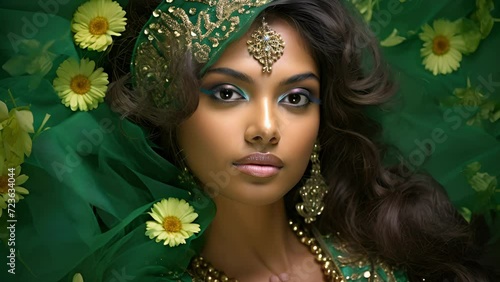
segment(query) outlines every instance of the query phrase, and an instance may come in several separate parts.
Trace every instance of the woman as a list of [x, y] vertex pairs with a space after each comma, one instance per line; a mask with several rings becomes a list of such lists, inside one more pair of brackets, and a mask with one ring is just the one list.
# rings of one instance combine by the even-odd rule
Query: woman
[[[451, 204], [437, 183], [426, 177], [408, 174], [398, 167], [387, 169], [381, 164], [379, 148], [375, 143], [378, 129], [364, 112], [365, 106], [382, 104], [393, 94], [394, 90], [380, 57], [376, 41], [338, 1], [305, 1], [167, 1], [160, 4], [146, 24], [141, 20], [136, 31], [129, 20], [127, 34], [140, 35], [132, 49], [126, 34], [111, 50], [110, 59], [114, 66], [115, 82], [106, 99], [114, 110], [149, 128], [157, 145], [147, 143], [143, 131], [125, 121], [121, 123], [102, 104], [91, 115], [73, 115], [57, 126], [58, 141], [70, 145], [72, 137], [60, 137], [65, 131], [76, 124], [85, 125], [74, 148], [68, 147], [60, 157], [37, 154], [29, 172], [31, 180], [50, 181], [43, 164], [51, 163], [51, 177], [58, 177], [62, 187], [73, 187], [56, 202], [53, 212], [46, 215], [31, 215], [33, 230], [49, 222], [43, 220], [63, 211], [65, 221], [79, 223], [61, 241], [73, 238], [76, 259], [61, 258], [54, 270], [38, 270], [33, 276], [43, 276], [48, 281], [70, 278], [97, 281], [121, 278], [126, 280], [205, 281], [235, 278], [239, 281], [267, 281], [414, 280], [439, 281], [450, 279], [488, 281], [477, 261], [469, 227]], [[51, 128], [34, 143], [34, 153], [49, 144]], [[25, 204], [36, 212], [36, 202], [41, 203], [42, 195], [29, 195]], [[120, 61], [132, 64], [131, 76], [120, 74]], [[34, 247], [44, 246], [52, 239], [43, 238]], [[22, 262], [29, 269], [34, 257]], [[57, 257], [60, 252], [51, 249], [50, 254]], [[36, 231], [51, 237], [53, 232]], [[166, 158], [159, 158], [150, 146]], [[169, 162], [184, 171], [182, 175]], [[81, 169], [91, 174], [74, 172]], [[69, 199], [71, 204], [58, 203]]]

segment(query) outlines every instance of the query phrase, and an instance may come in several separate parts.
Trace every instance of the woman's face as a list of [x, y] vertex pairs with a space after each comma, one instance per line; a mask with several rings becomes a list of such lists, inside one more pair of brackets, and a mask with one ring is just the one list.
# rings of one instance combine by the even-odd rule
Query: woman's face
[[273, 203], [282, 198], [301, 178], [307, 166], [319, 127], [319, 105], [310, 101], [320, 98], [320, 87], [318, 67], [308, 51], [305, 43], [296, 31], [284, 20], [277, 19], [268, 23], [270, 27], [280, 34], [285, 42], [284, 55], [273, 65], [271, 74], [262, 72], [262, 65], [249, 54], [246, 43], [253, 30], [228, 47], [217, 62], [207, 70], [202, 81], [198, 108], [189, 119], [179, 125], [177, 133], [179, 146], [183, 151], [187, 165], [214, 198], [215, 203], [219, 200], [230, 200], [252, 205], [263, 205]]

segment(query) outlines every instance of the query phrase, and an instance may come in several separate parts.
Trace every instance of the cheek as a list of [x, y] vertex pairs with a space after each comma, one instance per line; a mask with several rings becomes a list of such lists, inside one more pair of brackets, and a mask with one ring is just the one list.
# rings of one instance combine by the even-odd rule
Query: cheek
[[319, 109], [316, 109], [305, 116], [298, 117], [294, 119], [290, 119], [286, 126], [282, 132], [282, 138], [280, 142], [280, 152], [283, 156], [287, 156], [289, 162], [294, 164], [290, 167], [293, 171], [292, 174], [296, 179], [292, 180], [298, 182], [306, 169], [309, 162], [314, 143], [316, 142], [319, 126]]
[[187, 158], [190, 168], [192, 163], [199, 163], [200, 158], [211, 152], [210, 148], [215, 146], [220, 143], [217, 139], [219, 127], [213, 126], [214, 122], [209, 118], [200, 114], [198, 109], [191, 117], [179, 125], [177, 133], [179, 146], [182, 150], [183, 156]]
[[224, 162], [229, 147], [235, 143], [235, 137], [242, 135], [237, 130], [238, 126], [232, 121], [215, 114], [200, 107], [195, 112], [191, 117], [179, 125], [177, 132], [177, 139], [179, 146], [182, 150], [182, 157], [185, 157], [186, 164], [197, 177], [203, 181], [210, 171], [223, 169], [219, 166], [225, 165]]
[[319, 106], [315, 105], [307, 112], [301, 115], [293, 115], [289, 114], [284, 116], [281, 120], [283, 124], [281, 128], [282, 142], [285, 148], [290, 147], [297, 151], [295, 153], [302, 153], [309, 150], [308, 145], [314, 143], [318, 134], [320, 118], [319, 111]]
[[295, 119], [290, 119], [281, 132], [281, 140], [275, 152], [282, 158], [287, 165], [282, 174], [274, 183], [276, 189], [270, 189], [269, 199], [272, 201], [281, 198], [292, 189], [296, 186], [298, 182], [302, 179], [310, 161], [311, 152], [316, 141], [319, 127], [319, 114], [315, 114], [300, 116]]

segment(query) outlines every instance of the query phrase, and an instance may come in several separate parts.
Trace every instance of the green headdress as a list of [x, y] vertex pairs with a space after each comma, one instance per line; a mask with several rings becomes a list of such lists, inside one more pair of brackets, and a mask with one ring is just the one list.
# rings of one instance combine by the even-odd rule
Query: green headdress
[[181, 60], [187, 55], [193, 57], [196, 62], [203, 65], [201, 72], [202, 73], [217, 60], [228, 45], [247, 31], [253, 21], [271, 0], [240, 0], [236, 1], [224, 0], [219, 1], [211, 0], [166, 0], [153, 11], [152, 16], [145, 26], [137, 40], [131, 67], [135, 82], [137, 86], [145, 86], [152, 91], [152, 99], [158, 107], [167, 107], [171, 102], [169, 92], [179, 90], [170, 86], [177, 70], [172, 70], [174, 61]]

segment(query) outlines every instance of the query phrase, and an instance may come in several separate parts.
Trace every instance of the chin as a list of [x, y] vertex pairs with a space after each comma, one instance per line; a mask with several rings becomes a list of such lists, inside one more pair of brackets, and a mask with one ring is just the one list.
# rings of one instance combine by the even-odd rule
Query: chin
[[240, 184], [236, 186], [229, 186], [232, 187], [239, 187], [234, 189], [228, 187], [226, 191], [221, 190], [220, 193], [213, 198], [216, 203], [222, 200], [223, 201], [229, 200], [246, 205], [257, 206], [264, 206], [274, 204], [278, 202], [282, 201], [287, 192], [293, 188], [291, 184], [289, 189], [278, 188], [274, 185], [263, 185], [246, 183], [244, 184]]

